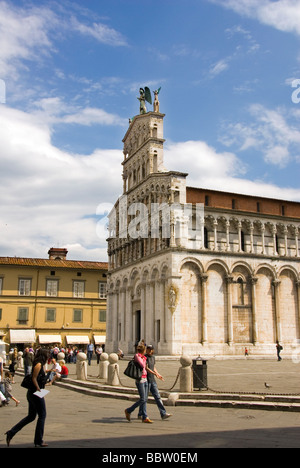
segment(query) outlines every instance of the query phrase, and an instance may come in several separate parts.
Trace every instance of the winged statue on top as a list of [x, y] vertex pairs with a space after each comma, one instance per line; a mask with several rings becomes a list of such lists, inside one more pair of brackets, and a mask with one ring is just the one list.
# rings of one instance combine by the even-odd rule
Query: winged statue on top
[[[145, 114], [147, 113], [146, 102], [152, 105], [152, 98], [150, 89], [147, 87], [143, 88], [140, 88], [140, 96], [137, 98], [140, 102], [140, 114]], [[159, 106], [158, 95], [161, 89], [160, 87], [159, 90], [155, 90], [154, 93], [155, 98], [154, 102], [154, 106], [159, 113]]]

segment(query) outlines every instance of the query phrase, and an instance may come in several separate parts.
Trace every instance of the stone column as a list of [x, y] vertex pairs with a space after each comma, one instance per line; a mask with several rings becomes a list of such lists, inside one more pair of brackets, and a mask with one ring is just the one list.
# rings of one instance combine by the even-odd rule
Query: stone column
[[207, 284], [208, 276], [207, 274], [203, 274], [199, 276], [201, 284], [201, 288], [202, 308], [202, 321], [201, 319], [202, 325], [202, 344], [205, 345], [208, 341], [208, 335], [207, 330], [208, 326], [207, 321], [207, 311], [206, 296]]
[[272, 230], [273, 238], [273, 246], [274, 252], [273, 250], [274, 256], [278, 256], [279, 253], [277, 251], [277, 244], [276, 240], [277, 230], [276, 226], [273, 226]]
[[228, 343], [230, 347], [233, 343], [233, 330], [232, 309], [232, 290], [233, 278], [232, 276], [228, 276], [226, 277], [227, 287], [227, 310], [228, 330]]
[[265, 255], [265, 226], [263, 223], [261, 227], [262, 239], [262, 255]]
[[228, 253], [230, 250], [230, 221], [227, 221], [226, 224], [226, 241], [227, 245], [226, 247]]
[[275, 310], [276, 330], [276, 341], [282, 342], [281, 323], [280, 304], [280, 298], [279, 289], [281, 282], [282, 281], [277, 280], [273, 280], [273, 285], [275, 289]]
[[238, 250], [240, 254], [242, 251], [242, 224], [239, 220], [238, 225], [238, 239], [239, 245]]
[[299, 232], [298, 228], [295, 228], [295, 235], [296, 251], [296, 257], [299, 257]]
[[251, 287], [252, 301], [252, 317], [253, 337], [253, 343], [255, 346], [258, 342], [258, 335], [257, 316], [256, 297], [256, 286], [258, 282], [258, 278], [256, 277], [251, 277], [251, 281], [252, 289]]
[[216, 219], [213, 224], [214, 226], [214, 250], [217, 251], [218, 249], [218, 243], [217, 234], [218, 222]]
[[297, 292], [298, 302], [298, 324], [300, 330], [300, 281], [296, 281]]
[[251, 254], [254, 253], [254, 227], [253, 223], [250, 223], [250, 252]]
[[288, 256], [288, 229], [285, 225], [284, 230], [285, 247], [285, 256]]

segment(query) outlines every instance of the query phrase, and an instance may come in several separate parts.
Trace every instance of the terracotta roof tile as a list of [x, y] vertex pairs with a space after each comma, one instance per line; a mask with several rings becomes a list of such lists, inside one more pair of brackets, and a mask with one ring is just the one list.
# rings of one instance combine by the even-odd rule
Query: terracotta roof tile
[[72, 269], [103, 270], [108, 270], [108, 262], [77, 261], [67, 260], [61, 260], [39, 259], [31, 258], [9, 257], [0, 257], [0, 265], [24, 266], [31, 267], [37, 267], [59, 269]]

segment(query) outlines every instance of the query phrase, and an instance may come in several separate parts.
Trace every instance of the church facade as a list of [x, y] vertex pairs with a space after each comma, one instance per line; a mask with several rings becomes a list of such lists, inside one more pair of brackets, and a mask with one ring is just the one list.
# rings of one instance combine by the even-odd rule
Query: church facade
[[153, 344], [160, 355], [175, 355], [188, 354], [194, 356], [243, 355], [246, 346], [250, 354], [262, 356], [275, 354], [275, 342], [280, 341], [286, 352], [292, 353], [300, 338], [300, 203], [241, 195], [189, 187], [187, 183], [188, 174], [169, 170], [164, 167], [164, 153], [163, 122], [165, 115], [160, 113], [158, 99], [156, 94], [154, 111], [141, 113], [133, 119], [124, 138], [123, 193], [110, 214], [110, 232], [108, 242], [109, 265], [107, 331], [106, 350], [112, 352], [120, 348], [126, 353], [133, 353], [135, 342], [142, 339]]

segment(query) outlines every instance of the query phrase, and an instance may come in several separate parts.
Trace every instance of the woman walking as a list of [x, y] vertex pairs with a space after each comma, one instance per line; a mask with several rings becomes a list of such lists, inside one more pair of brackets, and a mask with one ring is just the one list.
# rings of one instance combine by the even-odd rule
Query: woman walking
[[136, 364], [141, 367], [142, 371], [142, 375], [141, 380], [135, 382], [139, 393], [140, 399], [129, 408], [125, 410], [125, 416], [129, 423], [131, 420], [131, 413], [138, 407], [140, 408], [139, 412], [142, 417], [142, 422], [145, 423], [152, 424], [153, 422], [148, 418], [147, 413], [147, 409], [148, 389], [147, 374], [146, 365], [147, 359], [145, 355], [146, 349], [144, 345], [141, 344], [137, 346], [137, 353], [134, 358]]
[[32, 388], [29, 389], [27, 393], [27, 399], [29, 404], [28, 409], [28, 415], [10, 430], [6, 432], [6, 440], [8, 448], [12, 439], [23, 427], [24, 427], [35, 420], [35, 419], [38, 414], [38, 419], [35, 432], [34, 443], [36, 447], [47, 447], [48, 445], [43, 442], [43, 438], [46, 415], [46, 407], [44, 398], [41, 398], [33, 394], [37, 391], [39, 391], [45, 387], [46, 376], [43, 368], [49, 358], [47, 350], [39, 349], [37, 352], [33, 362], [32, 381]]

